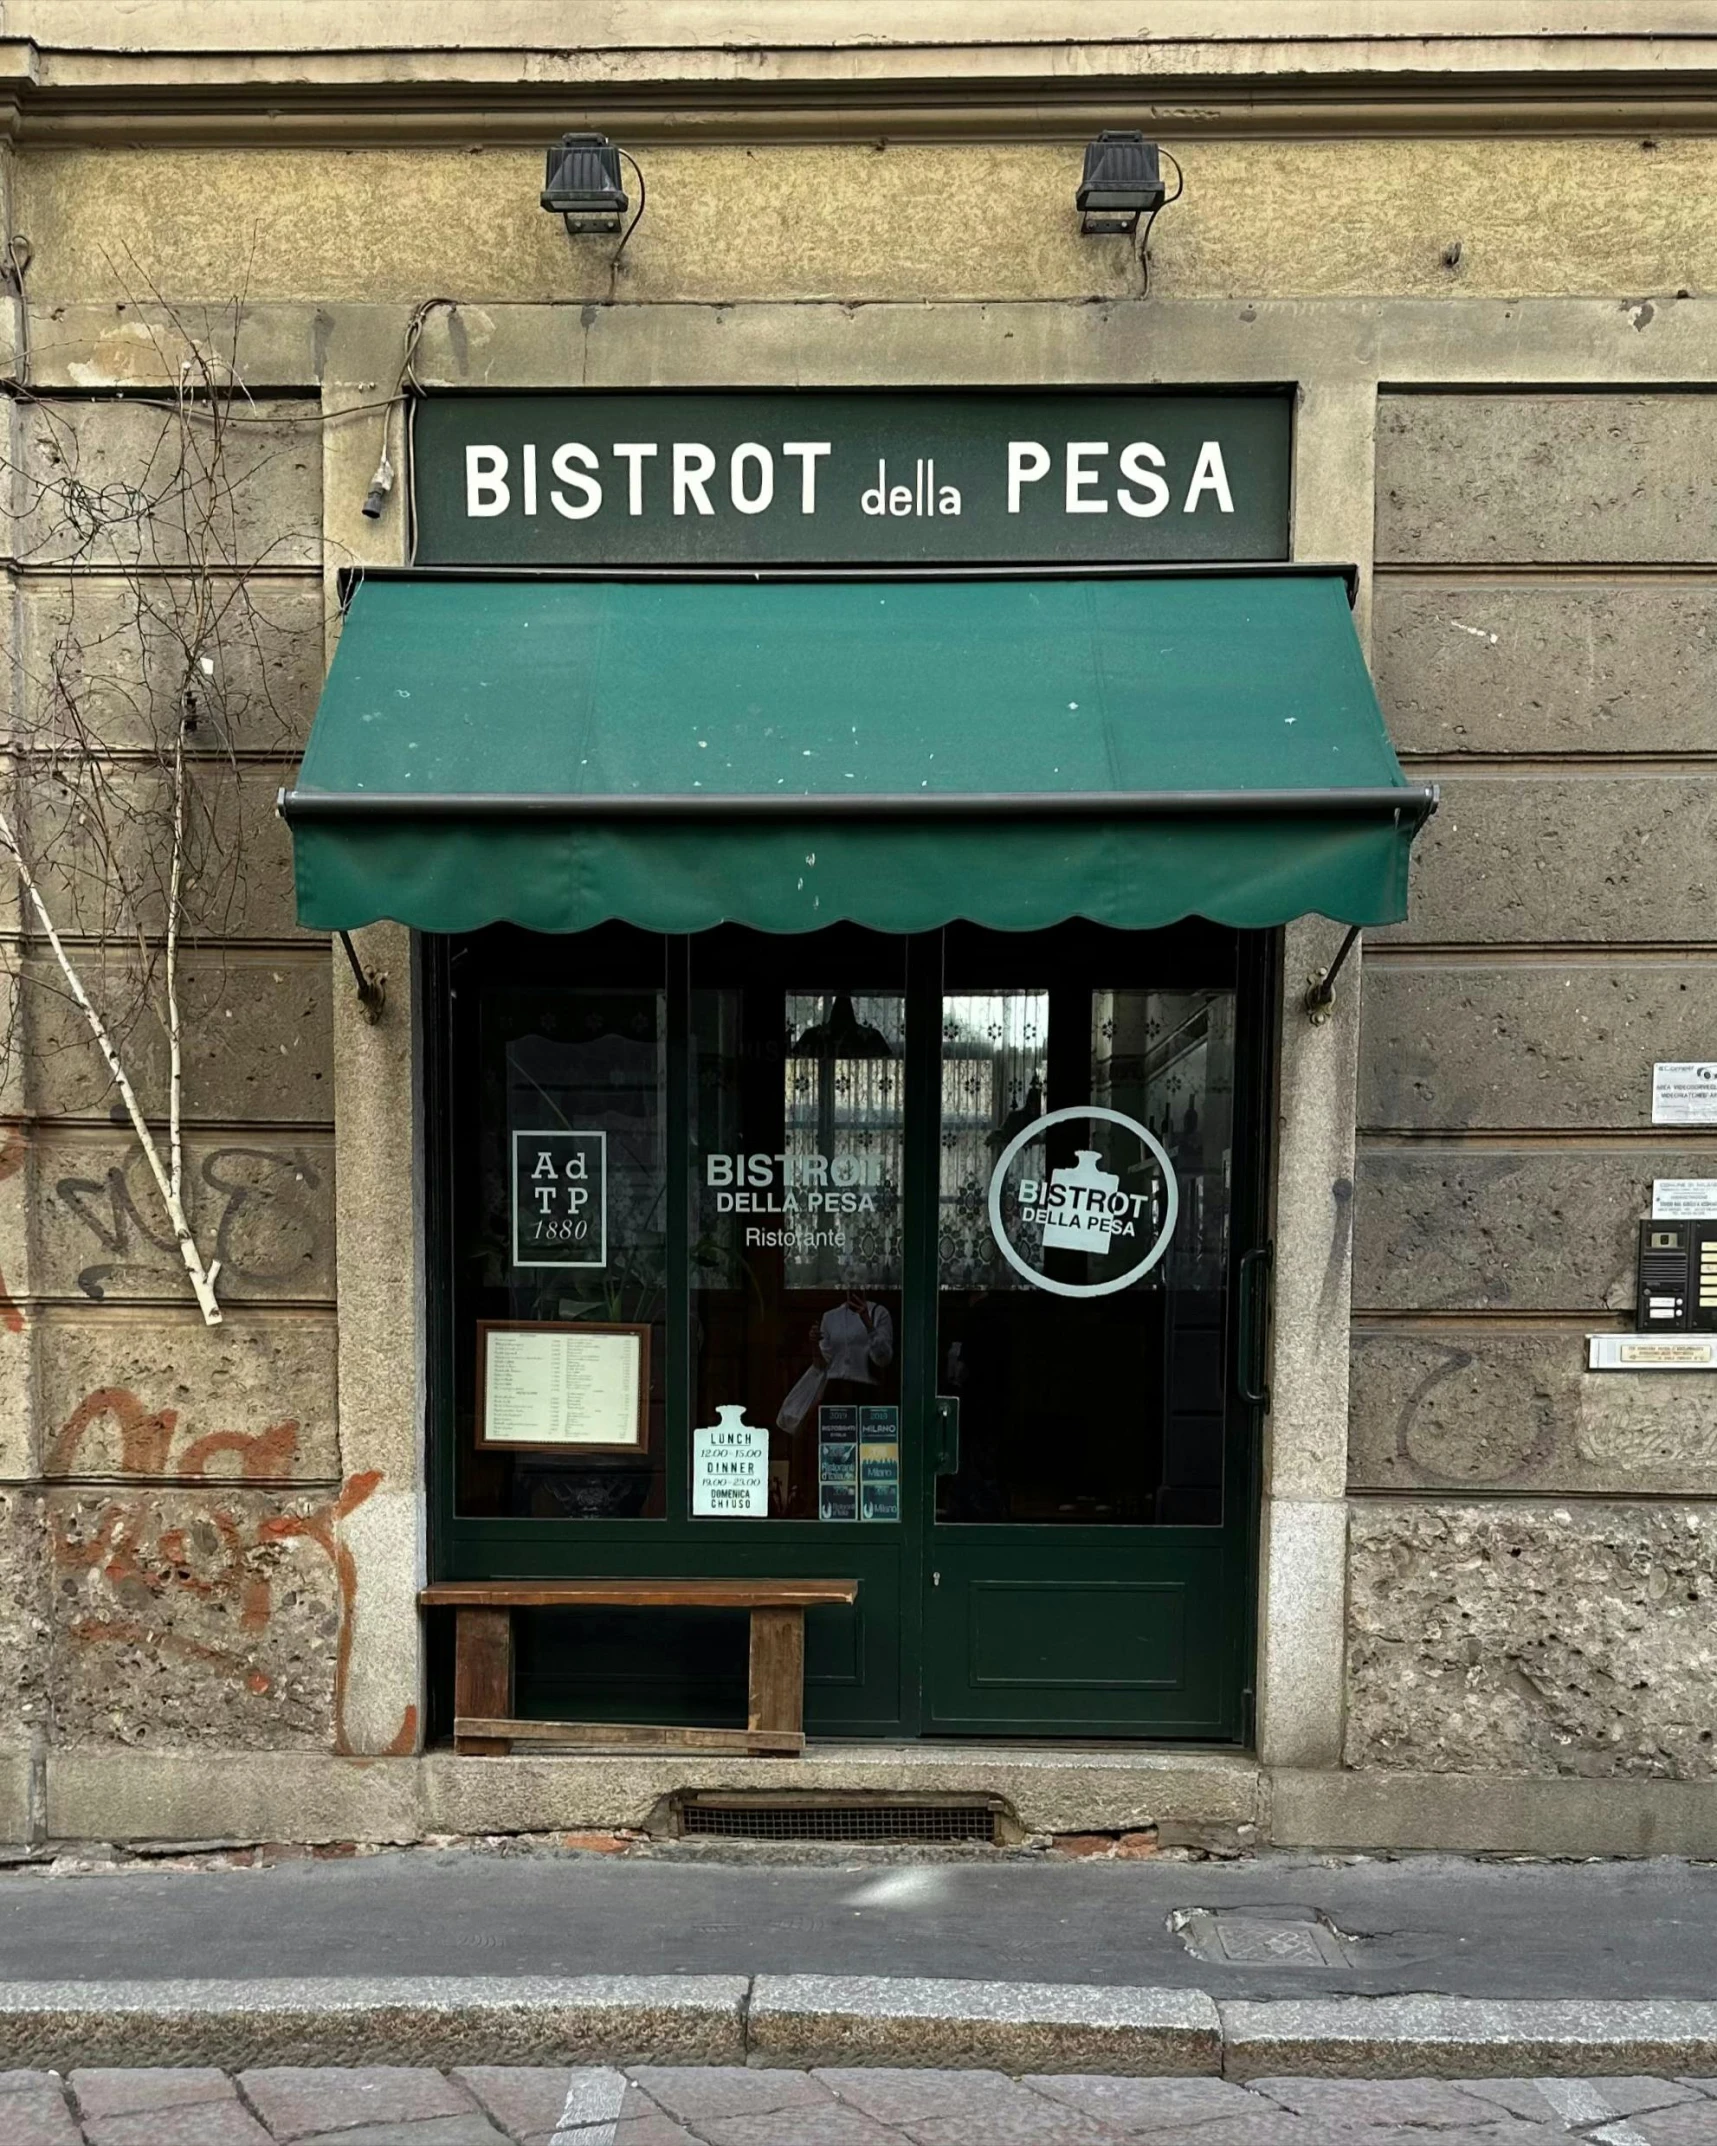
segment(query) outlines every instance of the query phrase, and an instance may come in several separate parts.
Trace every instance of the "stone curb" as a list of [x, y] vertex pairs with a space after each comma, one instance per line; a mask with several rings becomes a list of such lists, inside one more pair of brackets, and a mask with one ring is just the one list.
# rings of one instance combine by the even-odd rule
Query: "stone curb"
[[1148, 1988], [896, 1978], [803, 1976], [756, 1978], [747, 2019], [749, 2060], [753, 2065], [791, 2067], [852, 2065], [997, 2069], [1022, 2072], [1102, 2072], [1139, 2075], [1216, 2075], [1222, 2067], [1221, 2027], [1216, 2004], [1203, 1992]]
[[1717, 2072], [1717, 2004], [1704, 2002], [1607, 2000], [1507, 2001], [1421, 1995], [1220, 2003], [1226, 2076], [1236, 2079], [1287, 2076], [1370, 2078], [1420, 2076], [1455, 2078], [1548, 2075], [1711, 2075]]
[[855, 2065], [1170, 2076], [1449, 2077], [1717, 2075], [1717, 2003], [1669, 2001], [1499, 2001], [1431, 1995], [1219, 2002], [1201, 1990], [908, 1978], [660, 1975], [562, 1978], [435, 1977], [0, 1983], [0, 2070], [205, 2064], [235, 2070], [261, 2065], [647, 2063], [776, 2067]]
[[744, 2063], [747, 1977], [664, 1975], [565, 1978], [439, 1977], [277, 1979], [214, 1981], [0, 1983], [0, 2069], [199, 2065], [238, 2069], [261, 2065], [417, 2064], [430, 2066], [644, 2061], [704, 2065]]

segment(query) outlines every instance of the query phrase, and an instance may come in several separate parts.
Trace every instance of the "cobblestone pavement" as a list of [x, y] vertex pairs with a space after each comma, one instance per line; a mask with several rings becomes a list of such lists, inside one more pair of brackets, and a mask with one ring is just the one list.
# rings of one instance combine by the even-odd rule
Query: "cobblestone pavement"
[[0, 2146], [500, 2146], [1112, 2146], [1126, 2140], [1202, 2146], [1548, 2146], [1572, 2138], [1613, 2146], [1717, 2146], [1717, 2080], [1647, 2078], [1382, 2081], [1159, 2079], [1071, 2076], [1012, 2078], [990, 2072], [843, 2070], [468, 2068], [451, 2071], [377, 2067], [353, 2069], [262, 2068], [233, 2076], [202, 2068], [0, 2073]]

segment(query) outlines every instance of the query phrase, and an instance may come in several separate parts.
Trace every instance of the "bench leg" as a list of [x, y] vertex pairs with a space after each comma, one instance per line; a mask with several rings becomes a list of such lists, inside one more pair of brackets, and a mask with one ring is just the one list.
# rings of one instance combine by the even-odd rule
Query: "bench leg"
[[803, 1749], [804, 1657], [804, 1612], [802, 1608], [752, 1609], [750, 1617], [748, 1729], [781, 1735], [783, 1750], [794, 1753]]
[[[513, 1713], [513, 1669], [511, 1613], [508, 1609], [462, 1608], [456, 1611], [455, 1654], [455, 1717], [463, 1718], [506, 1719]], [[505, 1739], [456, 1738], [456, 1750], [467, 1755], [508, 1755], [512, 1744]]]

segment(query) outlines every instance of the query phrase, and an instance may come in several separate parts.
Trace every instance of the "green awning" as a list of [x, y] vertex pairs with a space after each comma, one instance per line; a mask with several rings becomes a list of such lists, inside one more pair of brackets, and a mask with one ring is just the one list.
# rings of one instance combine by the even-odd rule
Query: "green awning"
[[368, 577], [355, 589], [296, 787], [280, 801], [294, 837], [300, 921], [316, 929], [352, 928], [384, 917], [441, 933], [507, 920], [540, 932], [572, 932], [612, 918], [675, 934], [732, 922], [791, 933], [846, 920], [904, 933], [962, 918], [999, 929], [1037, 929], [1071, 917], [1143, 929], [1195, 915], [1238, 927], [1270, 926], [1307, 912], [1372, 926], [1405, 916], [1409, 846], [1435, 795], [1404, 782], [1354, 632], [1341, 570], [965, 578]]

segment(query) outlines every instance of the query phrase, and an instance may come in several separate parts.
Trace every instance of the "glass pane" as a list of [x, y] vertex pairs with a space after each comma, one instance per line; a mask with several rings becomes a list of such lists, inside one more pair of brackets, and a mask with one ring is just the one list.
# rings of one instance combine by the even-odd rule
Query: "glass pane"
[[1222, 1516], [1224, 1309], [1233, 1120], [1234, 992], [1092, 986], [1046, 974], [1009, 989], [947, 993], [943, 1006], [938, 1254], [940, 1391], [958, 1400], [958, 1467], [937, 1484], [940, 1521], [1126, 1524], [1218, 1524]]
[[[571, 1519], [660, 1516], [665, 1510], [666, 1228], [666, 1006], [662, 990], [614, 985], [510, 984], [503, 973], [490, 982], [456, 981], [456, 1012], [464, 1000], [471, 1113], [455, 1112], [459, 1509], [472, 1514]], [[542, 968], [577, 968], [574, 942], [555, 942], [543, 953]], [[633, 974], [661, 973], [660, 941], [646, 941]]]
[[819, 949], [795, 954], [782, 974], [783, 951], [751, 935], [730, 935], [724, 949], [695, 948], [691, 1020], [695, 1069], [691, 1201], [694, 1365], [690, 1503], [694, 1518], [787, 1518], [835, 1523], [899, 1521], [899, 1369], [905, 1041], [898, 941], [817, 976]]

